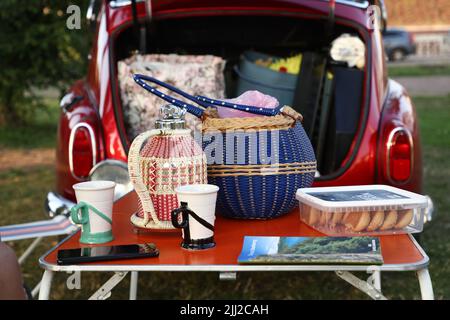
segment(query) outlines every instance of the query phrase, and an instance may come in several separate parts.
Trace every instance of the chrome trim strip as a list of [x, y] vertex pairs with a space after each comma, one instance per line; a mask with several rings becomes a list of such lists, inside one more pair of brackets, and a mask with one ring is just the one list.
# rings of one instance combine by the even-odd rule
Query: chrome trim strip
[[434, 203], [430, 196], [426, 195], [425, 197], [427, 198], [428, 205], [426, 209], [425, 210], [424, 219], [424, 223], [426, 223], [432, 221], [434, 214]]
[[80, 180], [85, 180], [85, 178], [79, 177], [74, 174], [73, 159], [73, 147], [75, 135], [76, 131], [80, 128], [83, 127], [87, 129], [90, 135], [92, 148], [93, 162], [92, 166], [94, 167], [96, 164], [97, 153], [97, 149], [94, 131], [93, 129], [88, 123], [82, 122], [83, 123], [79, 123], [73, 127], [70, 134], [69, 143], [69, 166], [71, 174], [75, 179]]
[[380, 271], [389, 271], [393, 272], [408, 271], [415, 271], [423, 269], [428, 265], [428, 260], [424, 259], [420, 263], [408, 265], [402, 264], [397, 265], [375, 266], [363, 266], [329, 265], [325, 266], [317, 265], [230, 265], [82, 265], [66, 266], [49, 264], [40, 258], [39, 262], [41, 267], [47, 270], [59, 272], [76, 271], [96, 271], [111, 272], [126, 271], [149, 272], [263, 272], [267, 271], [286, 272], [307, 272], [316, 271], [323, 272], [346, 271], [359, 271], [364, 272], [373, 271], [377, 266]]
[[61, 99], [59, 104], [61, 109], [65, 112], [66, 111], [66, 107], [72, 103], [74, 99], [75, 96], [73, 92], [68, 92], [70, 93], [65, 94]]
[[[114, 1], [110, 1], [110, 7], [115, 9], [116, 8], [122, 7], [126, 6], [131, 5], [131, 0], [124, 1], [120, 1], [112, 0]], [[146, 0], [136, 0], [137, 3], [145, 1]]]
[[[414, 145], [412, 135], [406, 128], [402, 127], [397, 127], [392, 130], [389, 134], [386, 145], [386, 175], [389, 182], [394, 185], [402, 185], [408, 183], [411, 179], [413, 175], [414, 165]], [[395, 135], [396, 134], [401, 131], [404, 131], [407, 136], [411, 147], [410, 158], [411, 168], [410, 175], [408, 179], [404, 181], [395, 181], [390, 175], [390, 170], [389, 157], [392, 146], [392, 141]]]
[[[358, 2], [346, 0], [336, 0], [336, 3], [345, 5], [350, 6], [356, 7], [361, 9], [365, 9], [369, 7], [369, 1], [365, 1], [360, 3]], [[330, 0], [325, 0], [328, 1]]]
[[93, 167], [90, 172], [88, 177], [90, 179], [93, 173], [100, 167], [106, 164], [107, 164], [120, 167], [128, 171], [128, 167], [127, 163], [124, 162], [119, 160], [112, 159], [108, 159], [99, 162], [94, 166]]
[[94, 10], [95, 2], [97, 0], [91, 0], [88, 7], [86, 14], [86, 20], [91, 22], [95, 20]]
[[126, 171], [126, 180], [112, 179], [106, 177], [107, 180], [111, 180], [116, 182], [116, 186], [114, 194], [114, 202], [120, 199], [130, 192], [134, 189], [133, 185], [129, 177], [128, 170], [128, 166], [125, 162], [118, 160], [110, 159], [98, 162], [91, 170], [87, 179], [93, 181], [93, 176], [96, 171], [106, 165], [107, 166], [114, 167], [116, 171], [121, 169]]
[[[336, 0], [336, 3], [354, 7], [362, 9], [366, 9], [369, 5], [369, 1], [359, 2], [347, 0]], [[110, 2], [111, 9], [112, 8], [117, 8], [130, 5], [131, 1], [130, 0], [124, 1], [120, 1], [114, 0]], [[137, 2], [142, 2], [146, 0], [144, 0], [137, 0]], [[320, 0], [323, 1], [329, 2], [329, 0]]]
[[70, 215], [70, 208], [76, 204], [55, 192], [49, 192], [45, 200], [45, 208], [49, 217], [52, 218], [60, 214], [68, 216]]
[[146, 11], [147, 15], [147, 19], [149, 23], [151, 20], [153, 10], [152, 9], [152, 5], [151, 1], [153, 0], [146, 0], [145, 3]]
[[[365, 9], [369, 7], [369, 1], [359, 2], [347, 0], [336, 0], [336, 4], [341, 4], [358, 8], [363, 9]], [[330, 2], [330, 0], [322, 0], [320, 1]]]

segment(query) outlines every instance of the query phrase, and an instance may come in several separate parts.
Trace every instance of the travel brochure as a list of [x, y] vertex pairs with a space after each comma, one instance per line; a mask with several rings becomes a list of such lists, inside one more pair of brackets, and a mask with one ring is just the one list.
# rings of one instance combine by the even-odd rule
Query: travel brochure
[[242, 251], [238, 259], [238, 263], [243, 264], [340, 264], [379, 265], [383, 264], [383, 260], [380, 246], [379, 239], [375, 237], [279, 237], [257, 236], [245, 236]]

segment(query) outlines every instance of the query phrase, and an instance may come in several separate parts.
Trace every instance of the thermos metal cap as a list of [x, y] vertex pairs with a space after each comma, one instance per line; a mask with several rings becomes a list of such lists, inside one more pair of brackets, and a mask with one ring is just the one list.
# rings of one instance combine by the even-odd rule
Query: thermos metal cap
[[173, 105], [169, 104], [161, 107], [160, 112], [161, 118], [155, 121], [155, 129], [185, 129], [185, 121], [184, 116], [186, 112], [186, 109], [179, 108]]

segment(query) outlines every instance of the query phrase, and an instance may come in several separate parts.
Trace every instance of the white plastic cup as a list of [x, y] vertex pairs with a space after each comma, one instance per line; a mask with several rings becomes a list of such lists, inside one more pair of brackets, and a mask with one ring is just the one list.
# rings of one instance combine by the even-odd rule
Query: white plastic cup
[[[114, 192], [116, 183], [112, 181], [87, 181], [89, 182], [84, 182], [73, 185], [75, 192], [77, 203], [84, 202], [94, 207], [109, 218], [112, 222], [112, 213], [114, 198]], [[112, 226], [109, 222], [102, 218], [90, 209], [89, 210], [90, 235], [107, 233], [112, 231]]]
[[[188, 208], [201, 218], [213, 226], [215, 222], [215, 212], [218, 188], [217, 186], [208, 184], [195, 184], [193, 185], [186, 185], [178, 187], [175, 189], [180, 207], [182, 202], [186, 203]], [[188, 217], [189, 224], [188, 228], [190, 236], [190, 239], [186, 239], [185, 234], [185, 229], [183, 229], [183, 233], [184, 244], [188, 246], [188, 242], [191, 240], [195, 242], [204, 239], [213, 238], [214, 234], [214, 231], [207, 228], [191, 216]], [[188, 249], [202, 249], [202, 244], [198, 247], [193, 243]]]

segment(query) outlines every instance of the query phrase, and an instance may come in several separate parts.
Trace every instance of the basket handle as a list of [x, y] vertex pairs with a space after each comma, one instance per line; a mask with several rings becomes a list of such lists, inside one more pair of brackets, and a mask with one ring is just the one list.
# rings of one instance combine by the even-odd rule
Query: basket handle
[[202, 96], [193, 96], [171, 85], [152, 77], [139, 74], [134, 74], [133, 78], [137, 84], [151, 93], [172, 104], [180, 108], [184, 108], [190, 113], [200, 118], [204, 115], [205, 110], [191, 104], [182, 101], [165, 94], [146, 83], [148, 81], [166, 88], [201, 106], [205, 108], [217, 106], [224, 107], [260, 115], [267, 116], [273, 116], [278, 115], [281, 111], [282, 107], [272, 108], [265, 108], [232, 103], [221, 100], [217, 100]]
[[202, 101], [202, 103], [209, 103], [212, 105], [216, 106], [229, 108], [250, 113], [259, 115], [268, 116], [275, 116], [279, 114], [282, 108], [281, 106], [274, 108], [265, 108], [239, 104], [227, 102], [228, 101], [210, 99], [210, 98], [199, 95], [194, 97], [199, 101]]
[[[175, 98], [163, 93], [155, 88], [147, 84], [146, 81], [152, 82], [157, 84], [170, 90], [182, 96], [187, 99], [192, 101], [197, 102], [194, 97], [183, 91], [171, 85], [152, 77], [139, 74], [134, 74], [133, 77], [135, 82], [143, 88], [162, 99], [180, 108], [186, 109], [190, 113], [199, 118], [202, 117], [205, 110], [196, 106], [190, 104]], [[206, 108], [211, 105], [199, 103], [197, 104], [201, 105]]]
[[160, 222], [156, 214], [152, 200], [149, 191], [143, 181], [141, 173], [140, 160], [139, 162], [141, 148], [145, 142], [151, 137], [159, 133], [155, 130], [151, 130], [143, 133], [136, 137], [132, 143], [128, 156], [128, 164], [130, 179], [134, 186], [136, 193], [138, 194], [141, 201], [144, 217], [143, 225], [147, 225], [151, 217], [158, 226]]

